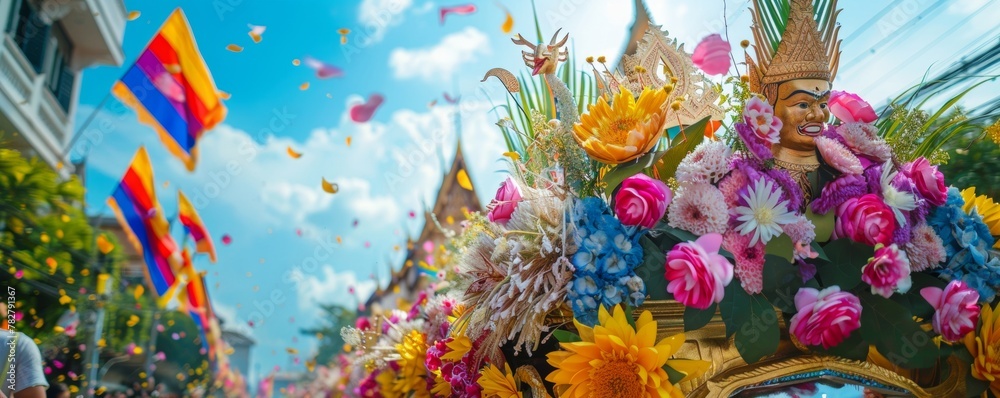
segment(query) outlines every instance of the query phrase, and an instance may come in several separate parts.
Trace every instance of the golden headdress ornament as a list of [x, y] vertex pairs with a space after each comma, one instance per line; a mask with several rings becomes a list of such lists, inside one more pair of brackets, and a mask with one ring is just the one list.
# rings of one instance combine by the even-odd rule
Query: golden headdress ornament
[[818, 12], [814, 12], [813, 0], [753, 0], [753, 20], [754, 50], [756, 61], [747, 53], [748, 76], [751, 91], [762, 94], [773, 103], [777, 94], [777, 86], [782, 82], [798, 79], [819, 79], [832, 82], [836, 74], [840, 56], [839, 25], [835, 22], [840, 11], [836, 9], [837, 0], [819, 0]]

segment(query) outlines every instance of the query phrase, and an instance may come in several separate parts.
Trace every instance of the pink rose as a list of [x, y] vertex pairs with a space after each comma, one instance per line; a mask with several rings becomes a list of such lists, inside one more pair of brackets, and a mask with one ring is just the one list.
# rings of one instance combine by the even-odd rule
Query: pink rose
[[640, 173], [624, 180], [615, 196], [615, 214], [624, 225], [633, 226], [640, 225], [647, 228], [652, 228], [664, 215], [672, 197], [672, 193], [668, 186], [661, 181]]
[[906, 293], [912, 284], [909, 261], [905, 253], [900, 250], [895, 243], [888, 246], [877, 246], [874, 255], [862, 269], [862, 281], [871, 285], [872, 293], [888, 298], [896, 291]]
[[766, 102], [753, 95], [747, 102], [743, 113], [744, 121], [752, 128], [754, 133], [760, 140], [772, 143], [778, 143], [780, 140], [779, 133], [782, 127], [782, 122], [780, 118], [775, 117], [773, 108]]
[[863, 243], [873, 246], [880, 243], [884, 245], [890, 244], [896, 227], [894, 214], [891, 208], [882, 201], [876, 194], [866, 194], [858, 198], [850, 198], [837, 208], [834, 238], [848, 238], [856, 242]]
[[872, 106], [855, 94], [835, 90], [830, 92], [830, 98], [828, 105], [832, 114], [845, 123], [869, 123], [873, 122], [878, 118]]
[[947, 341], [952, 342], [957, 341], [976, 328], [981, 309], [977, 305], [980, 296], [976, 290], [970, 288], [961, 281], [956, 280], [949, 283], [944, 290], [936, 287], [925, 287], [919, 292], [931, 305], [935, 310], [932, 321], [934, 330], [938, 333]]
[[730, 67], [730, 54], [731, 46], [727, 41], [723, 40], [720, 34], [712, 34], [704, 38], [695, 48], [691, 58], [694, 65], [709, 75], [721, 75], [727, 73]]
[[510, 220], [512, 214], [515, 210], [522, 197], [520, 189], [509, 175], [501, 184], [496, 193], [495, 197], [487, 207], [489, 210], [488, 215], [488, 219], [493, 222], [504, 225]]
[[943, 174], [938, 170], [937, 166], [932, 166], [926, 158], [920, 157], [913, 161], [902, 166], [901, 171], [904, 175], [914, 181], [918, 191], [921, 196], [935, 206], [941, 206], [945, 204], [947, 199], [947, 188], [945, 184]]
[[668, 282], [667, 290], [674, 295], [675, 299], [686, 306], [699, 309], [706, 309], [714, 303], [721, 302], [724, 296], [724, 288], [732, 281], [734, 272], [733, 265], [724, 257], [718, 253], [722, 243], [722, 235], [715, 233], [709, 233], [699, 237], [696, 241], [677, 244], [667, 255], [665, 277]]
[[810, 346], [822, 345], [826, 349], [838, 345], [849, 336], [852, 332], [860, 327], [860, 314], [862, 309], [859, 299], [850, 293], [846, 292], [841, 292], [839, 286], [833, 286], [820, 291], [813, 288], [800, 288], [794, 299], [797, 312], [792, 318], [790, 324], [790, 333], [803, 343]]

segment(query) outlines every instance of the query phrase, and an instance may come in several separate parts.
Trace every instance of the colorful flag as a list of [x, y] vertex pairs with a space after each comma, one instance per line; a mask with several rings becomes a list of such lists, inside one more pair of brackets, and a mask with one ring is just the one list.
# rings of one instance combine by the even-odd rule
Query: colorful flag
[[179, 209], [178, 218], [196, 244], [196, 252], [201, 253], [208, 254], [211, 262], [216, 263], [216, 254], [212, 240], [200, 217], [195, 209], [183, 193], [178, 189], [178, 205]]
[[176, 279], [175, 273], [179, 268], [180, 259], [176, 244], [169, 232], [169, 225], [164, 216], [162, 208], [156, 198], [153, 172], [146, 150], [140, 147], [122, 179], [107, 202], [114, 212], [120, 224], [127, 233], [130, 241], [138, 252], [142, 254], [146, 264], [145, 273], [147, 281], [157, 297], [169, 296], [168, 292], [175, 285]]
[[170, 152], [182, 160], [190, 172], [194, 170], [197, 157], [197, 139], [225, 118], [226, 110], [209, 70], [199, 51], [186, 18], [179, 7], [169, 17], [139, 56], [136, 61], [113, 86], [112, 93], [121, 101], [136, 111], [141, 122], [154, 128]]
[[182, 272], [187, 280], [186, 288], [180, 296], [180, 306], [189, 313], [198, 328], [202, 342], [202, 346], [206, 351], [211, 362], [215, 362], [217, 345], [214, 339], [215, 335], [211, 329], [214, 324], [214, 316], [204, 280], [204, 274], [196, 271], [193, 266], [189, 250], [185, 247], [182, 253], [183, 263]]

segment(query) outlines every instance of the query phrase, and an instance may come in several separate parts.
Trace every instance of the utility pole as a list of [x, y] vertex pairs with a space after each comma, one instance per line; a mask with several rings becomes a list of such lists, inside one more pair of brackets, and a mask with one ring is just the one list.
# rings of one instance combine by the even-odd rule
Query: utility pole
[[161, 316], [161, 311], [158, 309], [154, 309], [150, 336], [150, 340], [147, 346], [143, 371], [147, 373], [147, 381], [148, 379], [150, 389], [155, 389], [155, 380], [154, 373], [152, 369], [152, 362], [157, 342], [159, 321]]
[[98, 371], [98, 366], [100, 349], [99, 344], [102, 335], [105, 315], [105, 305], [110, 297], [110, 275], [102, 273], [97, 276], [97, 288], [96, 313], [93, 318], [95, 322], [91, 342], [89, 349], [89, 357], [87, 367], [88, 372], [87, 375], [85, 390], [88, 397], [94, 397], [96, 389], [99, 388]]

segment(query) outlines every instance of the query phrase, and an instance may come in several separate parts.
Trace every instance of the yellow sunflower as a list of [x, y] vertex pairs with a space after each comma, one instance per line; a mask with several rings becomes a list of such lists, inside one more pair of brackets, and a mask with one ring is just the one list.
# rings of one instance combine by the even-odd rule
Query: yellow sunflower
[[[971, 213], [974, 207], [976, 211], [982, 218], [984, 223], [988, 226], [991, 235], [996, 236], [1000, 236], [1000, 206], [991, 198], [985, 195], [976, 196], [975, 191], [976, 187], [970, 187], [960, 192], [965, 202], [963, 209], [966, 213]], [[1000, 240], [998, 240], [993, 247], [995, 249], [1000, 249]]]
[[636, 330], [630, 325], [624, 310], [619, 306], [615, 306], [611, 315], [602, 305], [599, 311], [599, 323], [593, 329], [574, 321], [583, 341], [559, 344], [562, 349], [548, 354], [548, 362], [556, 369], [545, 379], [555, 384], [559, 397], [683, 397], [681, 391], [669, 382], [669, 378], [663, 366], [668, 365], [673, 369], [686, 375], [685, 380], [698, 376], [706, 370], [710, 363], [705, 361], [668, 360], [685, 341], [683, 333], [665, 338], [656, 343], [657, 324], [649, 311], [643, 311], [636, 323]]
[[412, 397], [430, 397], [425, 378], [427, 375], [427, 370], [425, 364], [426, 352], [428, 348], [425, 335], [415, 329], [405, 336], [402, 343], [396, 345], [396, 349], [400, 356], [398, 376], [393, 386], [394, 391], [404, 393], [409, 392], [413, 392]]
[[599, 98], [597, 104], [588, 105], [588, 113], [581, 116], [580, 122], [574, 125], [573, 134], [575, 139], [591, 158], [606, 164], [618, 164], [636, 159], [652, 150], [664, 133], [666, 121], [666, 109], [667, 93], [661, 89], [644, 88], [637, 101], [629, 90], [623, 86], [610, 106], [604, 96]]
[[487, 398], [524, 398], [509, 366], [510, 365], [505, 363], [503, 372], [495, 365], [489, 364], [481, 370], [481, 376], [478, 382], [482, 389], [481, 396]]
[[1000, 311], [996, 308], [991, 309], [989, 305], [983, 305], [980, 318], [980, 329], [975, 333], [970, 333], [965, 336], [964, 342], [966, 347], [973, 356], [974, 360], [971, 367], [971, 375], [977, 379], [990, 382], [990, 389], [994, 396], [1000, 396]]

